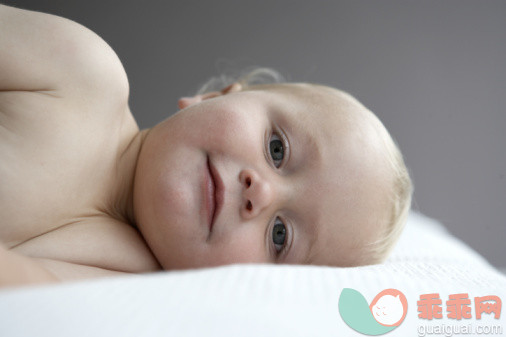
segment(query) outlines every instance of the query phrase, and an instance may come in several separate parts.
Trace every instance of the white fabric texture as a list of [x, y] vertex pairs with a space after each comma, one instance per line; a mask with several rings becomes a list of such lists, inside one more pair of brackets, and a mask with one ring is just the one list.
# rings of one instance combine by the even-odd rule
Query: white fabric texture
[[403, 291], [408, 301], [408, 310], [402, 325], [384, 336], [416, 336], [420, 325], [442, 324], [451, 325], [500, 325], [505, 333], [505, 312], [501, 313], [500, 319], [494, 319], [492, 315], [484, 315], [480, 321], [475, 318], [473, 302], [473, 318], [457, 322], [445, 317], [429, 321], [418, 318], [417, 303], [421, 294], [439, 293], [444, 305], [450, 294], [468, 293], [471, 300], [477, 296], [496, 295], [506, 302], [506, 278], [466, 245], [452, 236], [436, 221], [412, 211], [405, 230], [391, 257], [382, 265], [347, 268], [312, 266], [264, 265], [237, 265], [189, 271], [176, 271], [48, 286], [0, 291], [0, 336], [245, 336], [363, 336], [346, 325], [339, 314], [338, 299], [343, 288], [355, 288], [370, 302], [382, 289], [393, 288]]

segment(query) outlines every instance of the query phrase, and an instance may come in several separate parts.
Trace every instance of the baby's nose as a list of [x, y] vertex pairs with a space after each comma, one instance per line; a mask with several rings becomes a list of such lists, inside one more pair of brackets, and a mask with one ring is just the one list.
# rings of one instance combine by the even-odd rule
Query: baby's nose
[[273, 191], [272, 186], [267, 179], [260, 176], [255, 170], [246, 169], [240, 172], [239, 178], [242, 185], [242, 203], [240, 211], [242, 216], [246, 219], [250, 219], [257, 216], [273, 202]]

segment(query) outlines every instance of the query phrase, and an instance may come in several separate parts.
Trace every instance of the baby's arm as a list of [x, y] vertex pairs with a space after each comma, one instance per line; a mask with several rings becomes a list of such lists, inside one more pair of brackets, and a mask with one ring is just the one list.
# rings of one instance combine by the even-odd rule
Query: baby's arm
[[[124, 70], [116, 55], [108, 45], [97, 35], [80, 24], [58, 16], [0, 5], [0, 91], [40, 91], [49, 93], [53, 92], [58, 97], [82, 97], [83, 92], [100, 92], [104, 89], [111, 98], [115, 94], [107, 91], [120, 89], [128, 93], [128, 84]], [[118, 83], [122, 84], [123, 88], [118, 88]]]
[[0, 288], [4, 287], [17, 286], [31, 284], [55, 282], [57, 279], [54, 275], [41, 265], [35, 260], [13, 252], [8, 250], [0, 244]]

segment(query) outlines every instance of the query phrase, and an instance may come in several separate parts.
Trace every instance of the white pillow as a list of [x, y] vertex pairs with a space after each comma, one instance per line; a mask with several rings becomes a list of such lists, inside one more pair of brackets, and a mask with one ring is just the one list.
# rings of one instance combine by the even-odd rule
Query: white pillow
[[[389, 288], [399, 289], [406, 297], [408, 304], [407, 314], [401, 325], [385, 336], [418, 336], [422, 328], [439, 325], [454, 326], [472, 325], [476, 330], [478, 326], [496, 326], [504, 331], [506, 313], [502, 313], [499, 320], [488, 314], [477, 320], [472, 302], [472, 318], [458, 321], [447, 318], [444, 304], [451, 294], [468, 293], [471, 300], [478, 296], [495, 295], [506, 301], [506, 277], [498, 272], [474, 251], [452, 236], [437, 222], [412, 211], [405, 230], [391, 257], [382, 265], [347, 268], [313, 266], [237, 265], [190, 271], [182, 271], [124, 277], [0, 292], [0, 336], [266, 336], [363, 336], [346, 325], [339, 313], [338, 302], [343, 288], [352, 288], [360, 292], [369, 304], [380, 291]], [[418, 317], [417, 306], [420, 294], [438, 293], [443, 303], [443, 319], [425, 320]]]

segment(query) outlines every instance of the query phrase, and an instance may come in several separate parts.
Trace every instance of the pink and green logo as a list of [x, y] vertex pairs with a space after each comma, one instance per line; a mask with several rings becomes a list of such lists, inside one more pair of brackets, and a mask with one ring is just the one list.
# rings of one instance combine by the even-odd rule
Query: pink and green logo
[[363, 295], [359, 292], [350, 288], [344, 288], [341, 293], [339, 300], [339, 311], [342, 318], [347, 325], [358, 332], [367, 335], [381, 335], [392, 331], [402, 323], [407, 313], [407, 300], [404, 294], [396, 289], [386, 289], [377, 294], [369, 306]]

